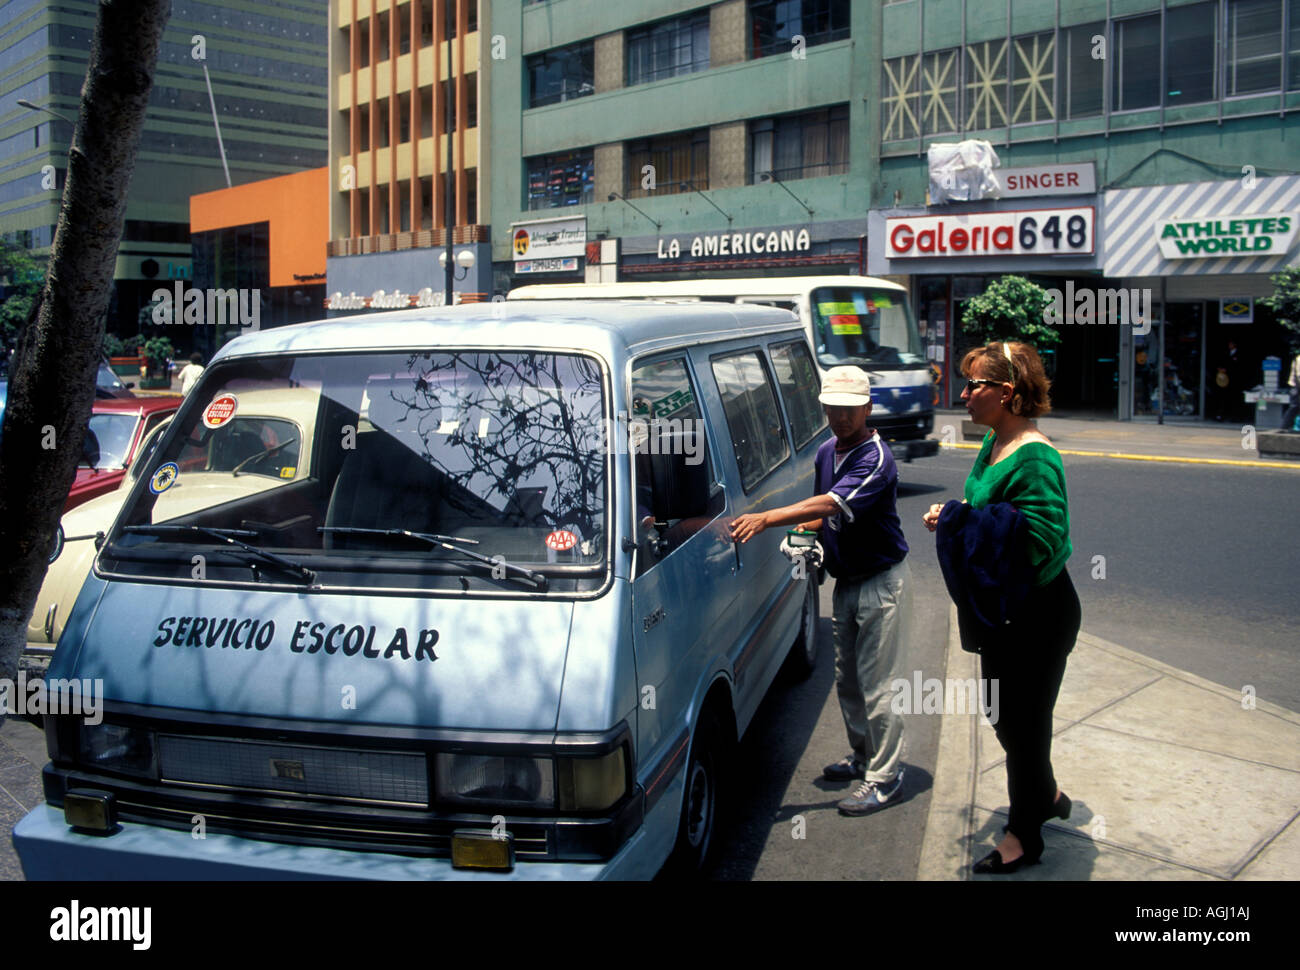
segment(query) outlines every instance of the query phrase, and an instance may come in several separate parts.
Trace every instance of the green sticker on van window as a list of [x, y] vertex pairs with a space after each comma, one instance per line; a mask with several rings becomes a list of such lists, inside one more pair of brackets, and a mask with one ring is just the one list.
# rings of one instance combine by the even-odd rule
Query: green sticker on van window
[[827, 317], [835, 315], [852, 315], [859, 311], [852, 302], [823, 302], [818, 304], [818, 310], [822, 315]]
[[682, 389], [653, 402], [651, 408], [651, 415], [655, 418], [667, 417], [693, 403], [693, 397], [689, 390]]
[[894, 305], [891, 298], [888, 294], [882, 293], [875, 293], [870, 298], [870, 302], [874, 304], [876, 308], [890, 308]]
[[863, 331], [862, 326], [857, 316], [852, 314], [829, 316], [832, 333], [840, 335], [860, 335]]

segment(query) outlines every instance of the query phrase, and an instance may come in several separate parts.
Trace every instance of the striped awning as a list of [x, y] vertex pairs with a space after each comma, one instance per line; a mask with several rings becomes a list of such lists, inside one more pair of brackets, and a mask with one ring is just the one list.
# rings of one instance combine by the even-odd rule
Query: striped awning
[[1104, 265], [1105, 277], [1117, 278], [1220, 274], [1273, 273], [1286, 266], [1292, 257], [1282, 252], [1263, 256], [1246, 255], [1215, 258], [1166, 260], [1159, 250], [1155, 226], [1159, 220], [1289, 211], [1300, 205], [1300, 176], [1257, 178], [1249, 189], [1244, 179], [1204, 182], [1109, 190], [1104, 193], [1103, 225], [1106, 239]]

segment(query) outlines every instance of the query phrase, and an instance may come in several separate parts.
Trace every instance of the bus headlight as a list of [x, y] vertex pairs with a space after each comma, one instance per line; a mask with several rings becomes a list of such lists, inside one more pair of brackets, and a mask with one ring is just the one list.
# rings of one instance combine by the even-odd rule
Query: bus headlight
[[145, 729], [105, 723], [94, 725], [86, 724], [82, 726], [79, 744], [78, 761], [85, 767], [114, 772], [151, 777], [157, 776], [153, 733]]

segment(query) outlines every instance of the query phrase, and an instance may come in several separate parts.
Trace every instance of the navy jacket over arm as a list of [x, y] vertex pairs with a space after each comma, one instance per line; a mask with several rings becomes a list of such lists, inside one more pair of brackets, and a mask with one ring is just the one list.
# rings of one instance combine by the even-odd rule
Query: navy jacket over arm
[[[936, 549], [941, 570], [950, 595], [957, 606], [963, 625], [976, 641], [993, 634], [1015, 616], [1031, 587], [1031, 572], [1027, 556], [1027, 525], [1024, 515], [1009, 503], [994, 503], [979, 509], [952, 499], [941, 509], [936, 532]], [[963, 648], [971, 650], [967, 637], [963, 637]]]

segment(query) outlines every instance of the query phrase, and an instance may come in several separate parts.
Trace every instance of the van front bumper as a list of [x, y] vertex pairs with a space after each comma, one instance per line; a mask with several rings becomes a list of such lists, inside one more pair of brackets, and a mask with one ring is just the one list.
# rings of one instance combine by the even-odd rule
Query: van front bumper
[[449, 860], [259, 841], [210, 832], [200, 840], [188, 832], [124, 821], [112, 835], [83, 834], [68, 827], [61, 809], [43, 803], [22, 819], [13, 829], [13, 842], [27, 880], [101, 881], [122, 880], [342, 880], [491, 880], [524, 881], [642, 879], [654, 875], [643, 871], [641, 846], [644, 830], [637, 831], [611, 860], [598, 863], [552, 862], [519, 862], [508, 872], [454, 869]]

